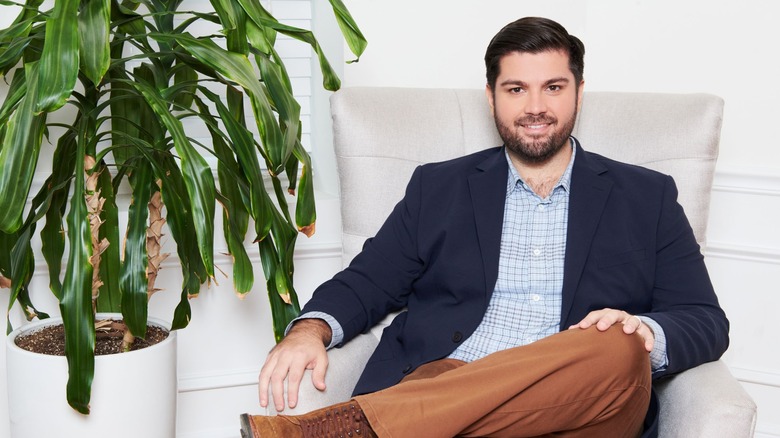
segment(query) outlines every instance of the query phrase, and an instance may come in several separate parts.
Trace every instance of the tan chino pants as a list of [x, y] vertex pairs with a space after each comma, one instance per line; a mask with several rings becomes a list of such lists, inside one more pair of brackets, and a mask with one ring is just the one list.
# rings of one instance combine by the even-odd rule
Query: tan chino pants
[[421, 366], [397, 385], [375, 393], [356, 397], [372, 427], [379, 437], [407, 438], [416, 437], [434, 438], [467, 437], [635, 437], [640, 434], [650, 398], [651, 378], [649, 356], [638, 334], [627, 335], [622, 332], [622, 325], [618, 324], [602, 333], [595, 328], [568, 330], [525, 346], [504, 350], [470, 363], [446, 358]]

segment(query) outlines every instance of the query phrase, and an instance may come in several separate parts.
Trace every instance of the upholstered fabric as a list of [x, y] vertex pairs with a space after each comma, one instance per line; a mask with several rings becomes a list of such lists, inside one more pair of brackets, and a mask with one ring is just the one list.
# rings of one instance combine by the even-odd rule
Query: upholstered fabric
[[[412, 171], [418, 164], [445, 160], [501, 144], [483, 90], [374, 88], [343, 89], [333, 97], [331, 104], [334, 117], [334, 138], [340, 179], [344, 241], [343, 259], [346, 264], [357, 254], [366, 238], [372, 236], [401, 197]], [[585, 149], [622, 161], [647, 167], [674, 176], [679, 189], [679, 197], [700, 244], [704, 244], [711, 186], [718, 149], [723, 101], [712, 95], [586, 92], [574, 134]]]
[[[343, 233], [343, 262], [345, 266], [359, 252], [366, 238], [373, 235], [402, 196], [412, 171], [418, 164], [444, 160], [501, 144], [483, 90], [372, 88], [355, 88], [338, 91], [330, 100], [334, 123], [334, 142], [340, 180]], [[574, 134], [586, 149], [619, 160], [648, 167], [672, 175], [677, 182], [680, 202], [688, 215], [698, 241], [704, 246], [713, 172], [717, 157], [723, 101], [715, 96], [699, 94], [586, 93]], [[756, 415], [755, 404], [720, 361], [695, 368], [658, 385], [662, 405], [660, 429], [662, 437], [752, 437]], [[302, 412], [347, 399], [359, 376], [361, 365], [368, 359], [381, 333], [382, 325], [329, 354], [328, 389], [320, 394], [308, 384], [302, 385], [300, 404], [293, 412]]]

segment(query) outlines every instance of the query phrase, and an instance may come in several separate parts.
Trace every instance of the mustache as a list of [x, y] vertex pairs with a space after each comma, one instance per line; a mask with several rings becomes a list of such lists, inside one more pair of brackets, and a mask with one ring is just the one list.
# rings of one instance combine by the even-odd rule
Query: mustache
[[526, 125], [545, 124], [554, 124], [558, 122], [557, 118], [551, 116], [543, 115], [533, 116], [535, 115], [530, 115], [517, 119], [514, 123], [515, 127]]

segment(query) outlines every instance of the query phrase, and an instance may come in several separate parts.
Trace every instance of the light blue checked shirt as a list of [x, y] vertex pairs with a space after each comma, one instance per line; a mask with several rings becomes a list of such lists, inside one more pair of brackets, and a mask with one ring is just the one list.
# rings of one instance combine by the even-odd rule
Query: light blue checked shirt
[[[469, 362], [501, 350], [529, 344], [559, 331], [568, 218], [571, 175], [576, 153], [577, 140], [571, 137], [572, 155], [569, 165], [548, 197], [543, 200], [522, 180], [505, 150], [509, 168], [500, 251], [498, 278], [481, 325], [448, 357]], [[652, 318], [639, 317], [654, 330], [655, 346], [650, 355], [651, 364], [654, 372], [667, 366], [666, 343], [663, 330]], [[309, 312], [297, 318], [321, 318], [331, 326], [333, 336], [328, 349], [343, 343], [343, 329], [334, 317], [321, 312]]]
[[474, 333], [448, 357], [469, 362], [495, 352], [517, 346], [529, 344], [559, 331], [562, 302], [562, 288], [567, 231], [571, 174], [576, 148], [572, 148], [572, 157], [568, 166], [548, 197], [543, 199], [532, 190], [519, 175], [505, 150], [509, 168], [506, 193], [497, 282], [483, 320]]

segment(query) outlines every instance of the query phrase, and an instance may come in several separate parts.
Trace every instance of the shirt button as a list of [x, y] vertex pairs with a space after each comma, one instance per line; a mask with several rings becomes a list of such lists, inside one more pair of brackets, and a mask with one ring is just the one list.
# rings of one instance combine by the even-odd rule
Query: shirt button
[[539, 206], [538, 204], [537, 211], [544, 211], [546, 207], [544, 206], [546, 205], [541, 204]]
[[532, 300], [536, 302], [540, 301], [541, 297], [539, 296], [541, 295], [536, 294], [532, 295]]
[[533, 253], [535, 256], [539, 256], [541, 254], [541, 250], [539, 249], [535, 249], [534, 251], [533, 249]]

